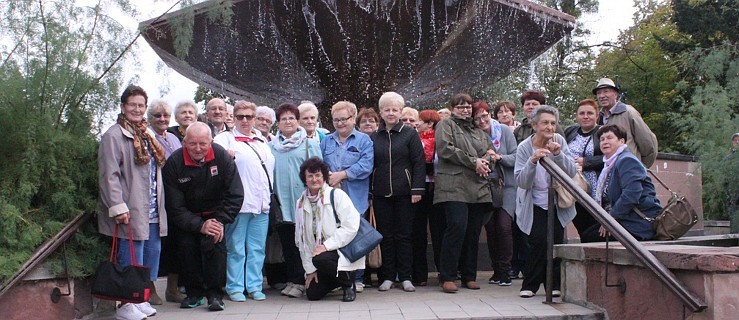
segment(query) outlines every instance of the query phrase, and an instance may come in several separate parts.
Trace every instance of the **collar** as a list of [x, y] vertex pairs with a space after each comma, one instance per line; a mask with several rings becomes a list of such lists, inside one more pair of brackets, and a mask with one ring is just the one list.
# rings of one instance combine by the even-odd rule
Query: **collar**
[[253, 136], [249, 137], [242, 133], [238, 131], [239, 130], [235, 128], [231, 131], [234, 136], [235, 140], [240, 142], [242, 141], [251, 142], [256, 141], [261, 142], [265, 142], [261, 132], [253, 128], [251, 132]]
[[[401, 132], [402, 130], [405, 126], [403, 122], [401, 121], [400, 121], [390, 129], [392, 131]], [[387, 127], [385, 122], [386, 121], [382, 120], [379, 128], [378, 129], [379, 132], [387, 131]]]
[[204, 164], [208, 162], [213, 161], [215, 158], [214, 152], [212, 146], [211, 146], [209, 150], [204, 159], [199, 162], [195, 162], [191, 157], [188, 152], [186, 148], [181, 148], [183, 149], [183, 153], [184, 161], [185, 165], [188, 166], [200, 167]]
[[[337, 141], [340, 141], [340, 139], [339, 135], [337, 131], [334, 131], [334, 132], [328, 135], [327, 137], [329, 137]], [[352, 130], [352, 131], [347, 137], [345, 141], [349, 139], [350, 137], [354, 136], [357, 131], [354, 127]]]

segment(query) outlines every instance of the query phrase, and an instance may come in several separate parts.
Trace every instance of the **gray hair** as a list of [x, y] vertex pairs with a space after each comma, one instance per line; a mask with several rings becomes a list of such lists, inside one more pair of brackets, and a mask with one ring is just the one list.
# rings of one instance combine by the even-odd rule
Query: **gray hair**
[[175, 115], [179, 114], [182, 109], [182, 108], [189, 107], [193, 109], [194, 111], [195, 118], [197, 119], [198, 115], [198, 109], [194, 101], [190, 100], [186, 101], [182, 101], [176, 104], [175, 107], [174, 115]]
[[255, 116], [256, 114], [257, 118], [259, 116], [266, 116], [270, 119], [272, 120], [272, 124], [276, 122], [276, 117], [275, 112], [272, 108], [265, 106], [260, 106], [256, 108]]
[[166, 101], [161, 99], [157, 99], [157, 100], [152, 101], [147, 111], [147, 120], [150, 121], [153, 119], [153, 115], [158, 111], [162, 111], [171, 115], [172, 114], [171, 109], [169, 105]]
[[558, 125], [559, 121], [559, 113], [557, 109], [555, 107], [547, 105], [540, 105], [533, 111], [530, 117], [531, 121], [532, 122], [537, 123], [539, 120], [541, 114], [546, 113], [553, 115], [554, 115]]
[[405, 106], [405, 102], [403, 97], [399, 94], [395, 92], [385, 92], [379, 99], [378, 104], [379, 110], [382, 111], [382, 109], [386, 106], [391, 104], [395, 104], [400, 105], [401, 109]]
[[310, 101], [303, 101], [298, 107], [299, 113], [301, 114], [305, 113], [303, 112], [313, 111], [317, 114], [318, 114], [318, 110], [315, 104]]

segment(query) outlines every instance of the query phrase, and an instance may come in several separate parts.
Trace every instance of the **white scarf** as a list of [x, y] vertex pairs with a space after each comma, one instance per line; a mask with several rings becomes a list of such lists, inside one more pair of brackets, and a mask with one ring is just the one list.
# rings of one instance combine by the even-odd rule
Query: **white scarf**
[[[316, 195], [311, 195], [307, 187], [298, 201], [298, 209], [295, 214], [295, 234], [294, 239], [299, 251], [303, 252], [312, 253], [316, 245], [322, 244], [324, 238], [321, 219], [323, 215], [322, 209], [324, 204], [324, 192], [327, 191], [328, 186], [325, 182]], [[306, 221], [313, 221], [313, 215], [318, 215], [315, 220], [316, 221], [315, 232], [315, 238], [312, 231], [312, 225], [306, 231]], [[315, 202], [317, 208], [316, 212], [312, 211], [311, 202]]]
[[306, 131], [302, 127], [298, 127], [298, 130], [289, 138], [285, 138], [282, 134], [282, 132], [278, 132], [278, 136], [271, 140], [271, 142], [276, 151], [284, 153], [300, 146], [306, 138]]
[[625, 143], [616, 150], [616, 151], [610, 158], [604, 155], [604, 168], [601, 172], [597, 182], [597, 186], [595, 198], [596, 202], [602, 205], [603, 191], [605, 187], [605, 183], [607, 182], [607, 178], [619, 155], [628, 147]]

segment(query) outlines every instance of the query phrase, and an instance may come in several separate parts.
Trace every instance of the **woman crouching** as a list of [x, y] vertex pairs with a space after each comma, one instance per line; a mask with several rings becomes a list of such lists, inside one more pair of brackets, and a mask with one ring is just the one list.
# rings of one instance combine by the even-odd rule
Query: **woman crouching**
[[[306, 190], [298, 200], [295, 215], [295, 241], [300, 253], [303, 266], [306, 272], [305, 288], [308, 300], [319, 300], [338, 287], [343, 287], [343, 301], [348, 302], [354, 301], [356, 297], [356, 289], [354, 283], [354, 270], [363, 269], [366, 259], [362, 258], [352, 263], [338, 250], [351, 242], [354, 238], [358, 230], [360, 222], [360, 215], [345, 192], [340, 189], [334, 189], [325, 182], [329, 172], [328, 165], [318, 158], [314, 157], [306, 160], [300, 167], [299, 177], [307, 187]], [[331, 191], [334, 191], [334, 204], [331, 203]]]

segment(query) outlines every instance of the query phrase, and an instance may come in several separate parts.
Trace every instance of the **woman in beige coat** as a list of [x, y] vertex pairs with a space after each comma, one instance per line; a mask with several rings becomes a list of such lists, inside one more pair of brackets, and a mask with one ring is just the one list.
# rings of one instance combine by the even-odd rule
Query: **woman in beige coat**
[[[155, 295], [153, 281], [157, 278], [161, 245], [161, 237], [167, 235], [167, 218], [164, 206], [163, 186], [161, 176], [161, 169], [165, 160], [165, 153], [144, 119], [147, 103], [146, 91], [137, 86], [129, 86], [121, 95], [121, 110], [116, 123], [102, 136], [98, 156], [101, 212], [98, 216], [98, 227], [100, 233], [110, 236], [114, 235], [115, 226], [119, 225], [117, 237], [122, 239], [118, 252], [118, 261], [123, 267], [134, 263], [150, 268], [151, 285], [152, 291]], [[157, 311], [147, 302], [137, 304], [123, 304], [116, 312], [116, 319], [140, 319], [153, 315]], [[131, 252], [128, 245], [129, 234], [132, 234], [136, 260], [132, 260]]]

